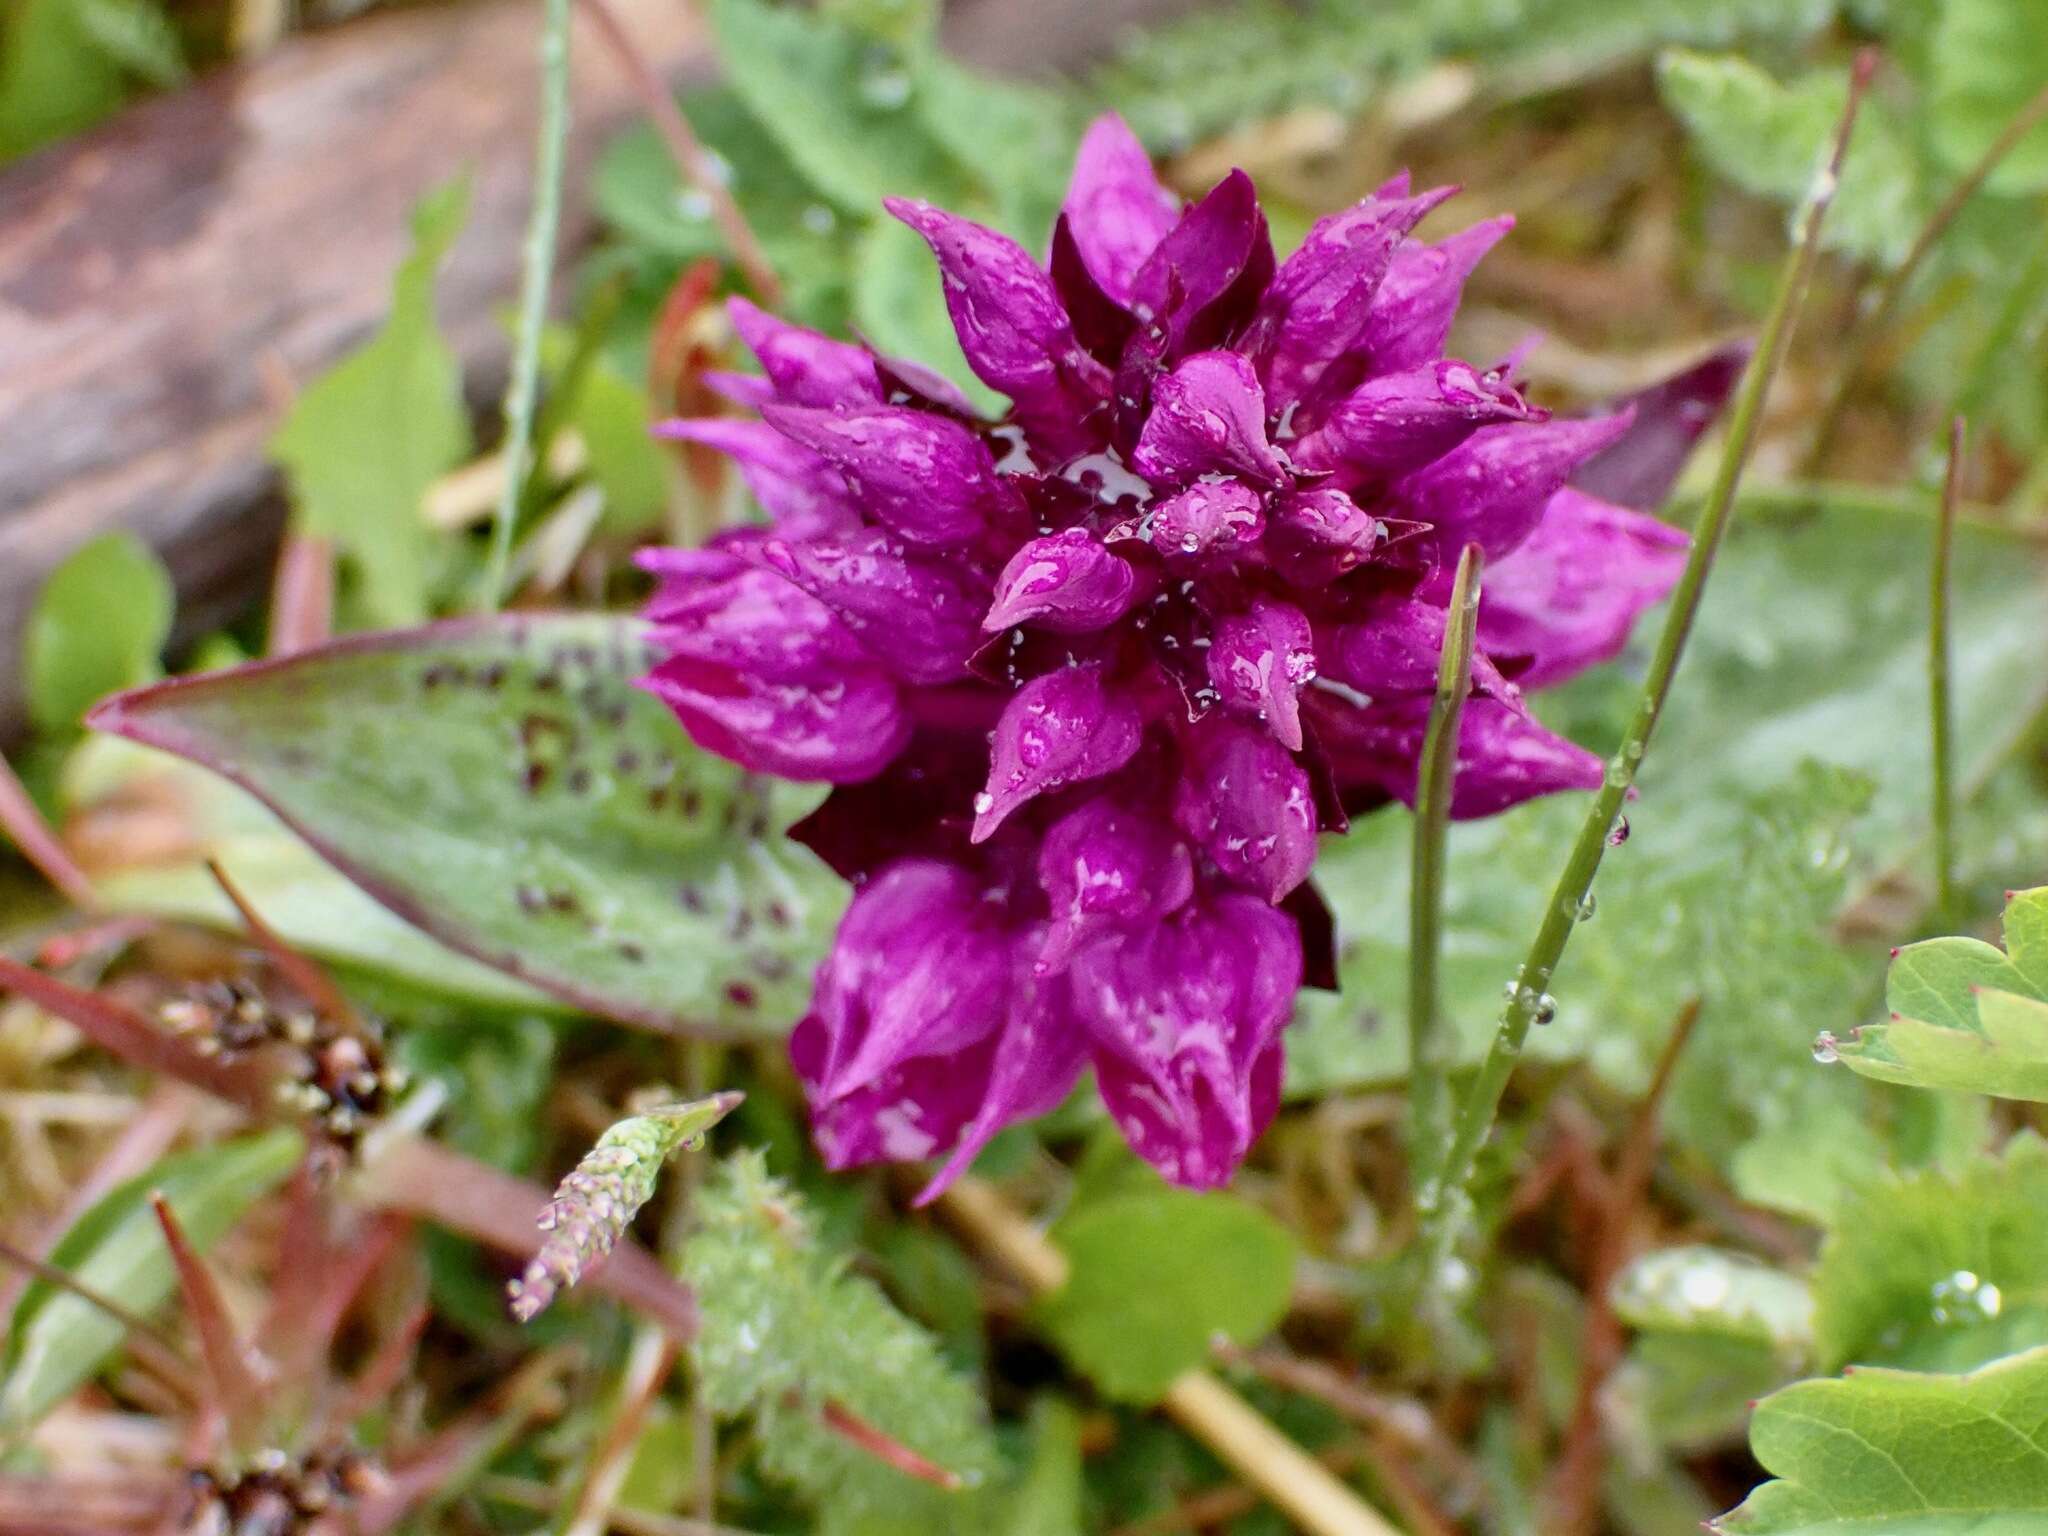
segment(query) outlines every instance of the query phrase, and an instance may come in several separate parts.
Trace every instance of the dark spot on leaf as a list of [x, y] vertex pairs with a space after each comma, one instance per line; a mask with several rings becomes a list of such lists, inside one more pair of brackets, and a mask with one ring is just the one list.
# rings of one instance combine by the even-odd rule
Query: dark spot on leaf
[[644, 948], [636, 942], [630, 941], [625, 941], [618, 944], [617, 949], [620, 956], [628, 962], [637, 964], [643, 962], [645, 958]]
[[522, 910], [530, 914], [536, 914], [544, 910], [548, 904], [546, 894], [538, 887], [528, 884], [520, 884], [515, 891], [515, 899]]
[[640, 761], [638, 754], [629, 748], [619, 750], [614, 761], [614, 766], [617, 773], [623, 776], [629, 776], [637, 771]]
[[754, 989], [745, 983], [735, 981], [728, 984], [725, 989], [726, 998], [737, 1007], [752, 1009], [757, 1004], [757, 995]]
[[581, 795], [588, 792], [592, 783], [592, 776], [588, 768], [579, 766], [570, 773], [567, 781], [568, 787], [572, 793]]
[[525, 766], [522, 777], [524, 788], [530, 793], [537, 792], [544, 787], [550, 775], [550, 769], [547, 764], [539, 762], [528, 762]]
[[786, 906], [778, 900], [771, 900], [764, 909], [767, 921], [776, 928], [786, 928], [790, 926], [791, 916]]
[[706, 903], [702, 893], [695, 885], [685, 884], [678, 889], [678, 901], [685, 910], [694, 913], [700, 914], [706, 911]]
[[753, 965], [756, 972], [763, 980], [771, 983], [781, 981], [789, 975], [790, 963], [786, 957], [771, 951], [762, 951], [753, 956]]

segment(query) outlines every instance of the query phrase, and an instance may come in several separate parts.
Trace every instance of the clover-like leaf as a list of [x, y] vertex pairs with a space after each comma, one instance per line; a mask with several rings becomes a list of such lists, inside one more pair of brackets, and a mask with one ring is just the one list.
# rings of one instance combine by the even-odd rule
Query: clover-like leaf
[[2002, 1359], [1966, 1375], [1926, 1374], [1879, 1368], [1859, 1370], [1844, 1378], [1801, 1381], [1762, 1400], [1751, 1424], [1754, 1455], [1776, 1479], [1756, 1489], [1738, 1509], [1712, 1523], [1724, 1536], [2025, 1536], [2048, 1528], [2048, 1347]]
[[665, 709], [631, 685], [650, 660], [641, 623], [624, 617], [517, 615], [358, 636], [316, 650], [121, 695], [96, 711], [91, 723], [208, 766], [256, 795], [329, 862], [391, 911], [453, 948], [589, 1011], [659, 1029], [746, 1035], [778, 1033], [795, 1018], [814, 962], [845, 900], [842, 885], [811, 855], [779, 835], [812, 801], [806, 791], [773, 789], [692, 748]]
[[1969, 937], [1936, 938], [1905, 947], [1897, 953], [1887, 977], [1888, 1021], [1857, 1028], [1841, 1039], [1823, 1034], [1815, 1049], [1823, 1059], [1838, 1059], [1863, 1076], [1913, 1086], [1966, 1091], [2019, 1100], [2048, 1103], [2048, 886], [2011, 894], [2005, 913], [2005, 950]]

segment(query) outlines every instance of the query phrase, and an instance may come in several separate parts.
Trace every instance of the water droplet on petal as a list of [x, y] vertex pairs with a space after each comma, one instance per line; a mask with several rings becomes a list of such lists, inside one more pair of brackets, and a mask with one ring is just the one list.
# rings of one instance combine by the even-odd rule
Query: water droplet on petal
[[1833, 1064], [1839, 1061], [1839, 1051], [1837, 1038], [1833, 1033], [1824, 1031], [1817, 1036], [1812, 1047], [1812, 1054], [1815, 1061], [1824, 1064]]

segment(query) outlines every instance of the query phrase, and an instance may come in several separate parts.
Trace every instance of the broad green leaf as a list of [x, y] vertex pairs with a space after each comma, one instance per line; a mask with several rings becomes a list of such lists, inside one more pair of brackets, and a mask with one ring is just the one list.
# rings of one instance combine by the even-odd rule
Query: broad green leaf
[[129, 97], [131, 79], [166, 87], [186, 78], [180, 41], [165, 11], [152, 0], [26, 0], [6, 12], [0, 46], [0, 162], [89, 128], [121, 106]]
[[1999, 1161], [1981, 1157], [1954, 1178], [1936, 1173], [1878, 1177], [1847, 1197], [1826, 1242], [1814, 1281], [1817, 1364], [1826, 1371], [1851, 1363], [1949, 1370], [1970, 1368], [2019, 1349], [2048, 1342], [2048, 1230], [2040, 1219], [2048, 1204], [2048, 1144], [2022, 1133]]
[[998, 210], [992, 223], [1043, 257], [1068, 180], [1080, 126], [1068, 100], [1049, 90], [983, 76], [941, 56], [932, 58], [919, 75], [914, 104], [923, 127]]
[[585, 445], [591, 478], [604, 491], [603, 527], [614, 533], [644, 532], [659, 524], [670, 500], [671, 460], [650, 432], [652, 414], [646, 389], [619, 374], [599, 359], [582, 379], [571, 413], [571, 422]]
[[[1748, 190], [1794, 206], [1803, 197], [1827, 149], [1846, 100], [1846, 76], [1841, 70], [1821, 70], [1783, 85], [1743, 58], [1672, 50], [1659, 60], [1658, 80], [1665, 102], [1689, 129], [1697, 146], [1715, 169]], [[1865, 101], [1826, 227], [1825, 244], [1863, 258], [1892, 265], [1903, 257], [1922, 221], [1924, 200], [1908, 135], [1879, 101]]]
[[1739, 1441], [1753, 1402], [1786, 1383], [1804, 1368], [1765, 1343], [1724, 1334], [1705, 1332], [1648, 1332], [1635, 1340], [1603, 1391], [1603, 1409], [1611, 1424], [1627, 1427], [1617, 1437], [1655, 1445], [1682, 1455], [1711, 1450]]
[[[147, 1316], [167, 1300], [175, 1287], [175, 1272], [149, 1197], [160, 1191], [195, 1247], [203, 1253], [257, 1201], [282, 1184], [302, 1155], [303, 1141], [295, 1131], [275, 1129], [170, 1156], [102, 1198], [58, 1241], [48, 1262], [131, 1312]], [[126, 1331], [121, 1323], [79, 1296], [37, 1279], [25, 1290], [15, 1310], [8, 1337], [5, 1386], [0, 1386], [0, 1426], [17, 1431], [34, 1424], [93, 1374], [120, 1345]]]
[[780, 835], [817, 797], [809, 789], [765, 785], [691, 746], [664, 707], [631, 684], [652, 659], [639, 621], [604, 615], [515, 615], [361, 636], [280, 660], [175, 682], [108, 702], [95, 724], [210, 767], [254, 793], [332, 864], [385, 906], [441, 941], [583, 1009], [659, 1029], [773, 1036], [793, 1022], [807, 993], [809, 972], [846, 899], [843, 886], [818, 860]]
[[2048, 1103], [2048, 887], [2012, 893], [2005, 912], [2006, 951], [1968, 937], [1933, 938], [1897, 951], [1885, 983], [1889, 1022], [1862, 1026], [1841, 1038], [1825, 1037], [1816, 1050], [1825, 1057], [1838, 1058], [1863, 1076], [1914, 1086], [1957, 1090]]
[[[2048, 0], [1943, 0], [1930, 46], [1930, 123], [1933, 146], [1952, 172], [1960, 174], [1978, 162], [2023, 107], [2048, 84]], [[2048, 188], [2048, 123], [2037, 124], [2010, 152], [1984, 185], [1991, 193], [2024, 194]]]
[[[242, 921], [204, 864], [215, 859], [270, 924], [298, 949], [410, 985], [438, 999], [545, 1012], [565, 1011], [561, 1002], [438, 942], [375, 901], [326, 862], [259, 800], [213, 772], [177, 757], [110, 736], [89, 736], [66, 762], [59, 794], [76, 839], [89, 838], [94, 851], [86, 866], [105, 909], [195, 921], [240, 933]], [[141, 830], [166, 818], [176, 834], [173, 857]], [[129, 815], [142, 823], [130, 836]]]
[[1216, 1336], [1251, 1343], [1274, 1328], [1287, 1311], [1297, 1254], [1288, 1230], [1254, 1206], [1220, 1193], [1201, 1194], [1164, 1188], [1088, 1202], [1059, 1222], [1051, 1235], [1071, 1263], [1068, 1281], [1035, 1305], [1037, 1317], [1071, 1361], [1110, 1398], [1137, 1403], [1157, 1402], [1178, 1375], [1204, 1361]]
[[987, 1531], [974, 1517], [980, 1502], [968, 1492], [948, 1494], [886, 1464], [824, 1424], [829, 1403], [960, 1479], [969, 1490], [989, 1480], [998, 1466], [985, 1408], [968, 1382], [945, 1367], [935, 1339], [893, 1309], [872, 1282], [847, 1272], [847, 1259], [818, 1240], [800, 1198], [765, 1173], [759, 1154], [746, 1153], [722, 1162], [697, 1199], [700, 1227], [686, 1247], [682, 1272], [701, 1302], [702, 1326], [690, 1349], [712, 1409], [722, 1417], [750, 1416], [764, 1471], [799, 1492], [818, 1509], [820, 1531], [899, 1529], [933, 1533]]
[[1988, 1365], [1967, 1375], [1933, 1375], [1877, 1368], [1859, 1370], [1844, 1379], [1805, 1380], [1760, 1402], [1751, 1426], [1752, 1450], [1774, 1480], [1758, 1488], [1738, 1509], [1713, 1523], [1728, 1536], [2031, 1536], [2048, 1527], [2048, 1349], [2036, 1349]]
[[[1677, 1142], [1732, 1170], [1741, 1150], [1746, 1189], [1807, 1214], [1824, 1214], [1843, 1173], [1967, 1152], [1982, 1112], [1945, 1096], [1900, 1094], [1814, 1063], [1810, 1047], [1820, 1029], [1844, 1034], [1869, 1016], [1872, 958], [1840, 948], [1828, 933], [1843, 899], [1866, 878], [1908, 856], [1924, 835], [1931, 776], [1925, 731], [1900, 728], [1926, 711], [1924, 567], [1899, 555], [1925, 535], [1925, 514], [1822, 494], [1801, 518], [1763, 517], [1761, 497], [1731, 530], [1687, 652], [1686, 664], [1627, 811], [1632, 836], [1608, 854], [1595, 887], [1596, 915], [1580, 925], [1556, 975], [1557, 1021], [1531, 1038], [1531, 1053], [1584, 1060], [1621, 1089], [1637, 1092], [1680, 1004], [1697, 992], [1704, 1008], [1665, 1112]], [[1290, 1093], [1398, 1080], [1405, 1068], [1407, 818], [1383, 811], [1325, 844], [1316, 875], [1338, 918], [1343, 993], [1305, 997], [1289, 1040]], [[1560, 796], [1452, 829], [1443, 972], [1446, 1008], [1469, 1060], [1489, 1038], [1504, 983], [1520, 962], [1584, 808], [1581, 796]], [[1954, 677], [1959, 775], [1967, 782], [2007, 759], [2047, 681], [2038, 638], [2048, 627], [2048, 594], [2038, 553], [2002, 533], [1971, 527], [1957, 536]], [[1627, 659], [1535, 701], [1555, 726], [1597, 750], [1617, 741], [1635, 692]], [[2012, 834], [2002, 811], [1965, 804], [1958, 821], [1964, 843]], [[2048, 859], [2048, 848], [2018, 848], [2010, 857]]]
[[964, 390], [981, 411], [993, 415], [1003, 408], [1002, 398], [977, 379], [967, 364], [950, 321], [938, 273], [929, 248], [918, 234], [891, 218], [874, 223], [857, 243], [854, 266], [853, 315], [855, 328], [883, 353], [904, 357], [936, 369]]
[[[878, 205], [845, 215], [809, 187], [785, 154], [729, 88], [719, 87], [687, 93], [679, 103], [704, 145], [718, 157], [732, 193], [785, 287], [783, 312], [802, 323], [836, 332], [845, 327], [849, 240], [881, 211]], [[672, 153], [650, 127], [628, 130], [607, 147], [593, 176], [592, 195], [599, 214], [637, 247], [676, 261], [728, 254], [711, 216], [711, 203], [703, 193], [680, 183]]]
[[1011, 1493], [994, 1536], [1081, 1536], [1084, 1530], [1081, 1426], [1079, 1413], [1065, 1401], [1049, 1394], [1033, 1400], [1030, 1419], [1031, 1436], [1027, 1464]]
[[816, 191], [846, 213], [862, 219], [878, 216], [884, 196], [895, 195], [950, 201], [962, 187], [962, 179], [909, 107], [917, 85], [915, 54], [891, 46], [824, 15], [752, 0], [712, 0], [709, 11], [726, 77], [754, 117]]
[[87, 709], [107, 694], [152, 681], [161, 674], [160, 655], [171, 625], [176, 598], [169, 575], [156, 555], [130, 533], [110, 533], [86, 543], [53, 571], [38, 595], [24, 637], [24, 682], [31, 718], [44, 731], [74, 730]]
[[1701, 1246], [1682, 1246], [1653, 1250], [1631, 1263], [1615, 1281], [1613, 1300], [1618, 1315], [1637, 1330], [1715, 1334], [1765, 1345], [1780, 1354], [1802, 1359], [1812, 1346], [1814, 1307], [1812, 1292], [1803, 1280], [1747, 1256], [1727, 1250]]
[[390, 315], [375, 336], [305, 388], [270, 447], [290, 479], [299, 528], [333, 541], [360, 582], [354, 595], [371, 623], [387, 625], [416, 622], [427, 615], [432, 531], [421, 515], [421, 499], [430, 484], [469, 453], [470, 435], [458, 360], [435, 326], [435, 274], [466, 218], [469, 196], [467, 181], [456, 180], [428, 194], [413, 212], [413, 251], [397, 270]]

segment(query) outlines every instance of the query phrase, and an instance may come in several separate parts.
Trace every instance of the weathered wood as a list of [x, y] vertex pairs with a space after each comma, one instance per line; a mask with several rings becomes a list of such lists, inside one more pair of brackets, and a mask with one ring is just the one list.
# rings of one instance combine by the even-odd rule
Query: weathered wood
[[[466, 169], [473, 178], [473, 211], [441, 284], [443, 322], [472, 372], [499, 369], [505, 344], [496, 314], [515, 287], [535, 124], [536, 7], [516, 0], [395, 12], [292, 40], [260, 62], [138, 106], [97, 131], [0, 173], [0, 729], [19, 714], [17, 640], [27, 606], [48, 569], [85, 539], [115, 527], [138, 532], [172, 562], [187, 626], [212, 624], [259, 587], [282, 519], [263, 445], [279, 419], [278, 383], [307, 379], [364, 336], [388, 306], [390, 273], [407, 248], [407, 211], [426, 187]], [[571, 190], [605, 139], [638, 108], [615, 63], [587, 38], [577, 52]], [[679, 0], [622, 0], [619, 10], [651, 59], [672, 79], [709, 66], [698, 27]], [[569, 232], [582, 227], [572, 198]]]
[[[259, 62], [137, 106], [95, 132], [0, 172], [0, 742], [19, 726], [19, 631], [46, 572], [90, 536], [124, 527], [166, 556], [179, 586], [181, 634], [198, 635], [245, 609], [263, 589], [283, 521], [276, 476], [263, 451], [288, 387], [317, 373], [370, 331], [387, 307], [390, 273], [407, 248], [407, 212], [425, 189], [465, 168], [473, 175], [472, 213], [441, 285], [442, 318], [478, 392], [496, 388], [507, 348], [498, 315], [515, 290], [532, 152], [538, 8], [528, 0], [480, 1], [379, 13], [326, 32], [292, 38]], [[1030, 74], [1086, 65], [1126, 26], [1189, 8], [1189, 0], [955, 0], [946, 13], [947, 45], [972, 64]], [[595, 153], [639, 108], [620, 70], [579, 21], [565, 249], [587, 229], [576, 192]], [[616, 0], [616, 9], [658, 71], [678, 84], [713, 67], [689, 0]]]

